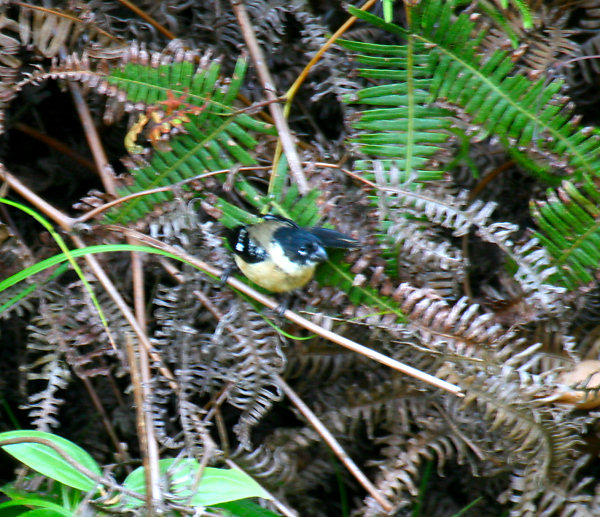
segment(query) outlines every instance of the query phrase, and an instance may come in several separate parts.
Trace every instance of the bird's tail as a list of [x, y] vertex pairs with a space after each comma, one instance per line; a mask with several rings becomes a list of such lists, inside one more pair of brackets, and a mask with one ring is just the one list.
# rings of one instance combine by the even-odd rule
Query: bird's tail
[[359, 247], [360, 242], [346, 235], [335, 230], [319, 227], [312, 227], [309, 232], [316, 236], [326, 248], [352, 248]]

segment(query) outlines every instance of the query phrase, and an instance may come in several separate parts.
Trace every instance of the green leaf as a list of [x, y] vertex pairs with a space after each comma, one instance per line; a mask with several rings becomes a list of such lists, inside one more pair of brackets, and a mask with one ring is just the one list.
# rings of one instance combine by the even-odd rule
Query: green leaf
[[93, 290], [86, 277], [73, 257], [72, 253], [60, 235], [47, 220], [34, 210], [29, 207], [11, 200], [0, 198], [0, 202], [19, 209], [26, 213], [32, 217], [48, 230], [51, 235], [70, 263], [72, 267], [79, 277], [85, 288], [90, 296], [104, 327], [108, 330], [108, 323], [101, 308]]
[[280, 515], [262, 507], [256, 503], [247, 499], [240, 500], [224, 503], [217, 505], [219, 509], [228, 510], [233, 517], [277, 517]]
[[[29, 285], [21, 290], [10, 298], [7, 302], [0, 306], [0, 314], [19, 302], [30, 294], [38, 290], [42, 285], [50, 282], [62, 275], [68, 268], [67, 264], [62, 264], [54, 271], [42, 282]], [[64, 260], [66, 260], [66, 258], [63, 253]], [[0, 292], [3, 291], [1, 288]]]
[[[193, 459], [182, 459], [168, 458], [159, 461], [159, 468], [161, 476], [178, 503], [194, 506], [209, 506], [251, 497], [260, 497], [266, 499], [271, 499], [270, 495], [257, 483], [249, 476], [240, 471], [215, 468], [209, 467], [205, 468], [195, 493], [191, 492], [200, 467], [199, 463]], [[123, 484], [125, 488], [141, 494], [145, 493], [144, 469], [140, 466], [128, 476]], [[133, 508], [143, 505], [143, 501], [124, 496], [123, 502], [127, 508]]]
[[96, 481], [81, 472], [61, 457], [61, 455], [49, 446], [41, 443], [28, 442], [6, 445], [1, 445], [5, 440], [20, 439], [42, 439], [52, 442], [77, 464], [81, 465], [99, 477], [102, 475], [101, 469], [94, 459], [83, 449], [70, 441], [50, 433], [31, 430], [21, 430], [0, 433], [0, 446], [8, 453], [32, 469], [63, 484], [86, 492], [94, 489], [97, 485]]
[[[21, 506], [24, 507], [39, 507], [45, 511], [52, 512], [51, 515], [68, 516], [72, 515], [72, 511], [57, 504], [51, 501], [48, 501], [33, 494], [29, 496], [15, 498], [14, 497], [9, 501], [0, 503], [0, 514], [3, 515], [2, 510], [9, 508], [13, 508]], [[23, 513], [18, 514], [23, 516]]]

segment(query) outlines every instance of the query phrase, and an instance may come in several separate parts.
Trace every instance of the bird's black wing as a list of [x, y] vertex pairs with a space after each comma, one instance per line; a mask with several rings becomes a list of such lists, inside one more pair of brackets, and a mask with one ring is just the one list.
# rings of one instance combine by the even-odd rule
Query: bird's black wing
[[265, 260], [267, 254], [265, 250], [252, 240], [247, 226], [238, 226], [227, 231], [226, 234], [229, 244], [233, 252], [241, 257], [248, 263], [256, 263]]

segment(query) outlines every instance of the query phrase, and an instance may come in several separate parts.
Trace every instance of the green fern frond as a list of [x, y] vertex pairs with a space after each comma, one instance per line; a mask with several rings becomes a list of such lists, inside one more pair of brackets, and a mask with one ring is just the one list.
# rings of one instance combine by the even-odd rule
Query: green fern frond
[[[485, 59], [479, 55], [478, 45], [483, 35], [466, 14], [455, 14], [453, 3], [436, 0], [424, 0], [412, 10], [412, 23], [408, 30], [385, 22], [373, 15], [350, 8], [352, 14], [409, 40], [413, 39], [428, 47], [429, 67], [422, 85], [427, 85], [430, 102], [450, 102], [471, 118], [469, 122], [484, 129], [488, 135], [498, 138], [521, 167], [551, 184], [557, 184], [558, 178], [550, 174], [552, 170], [566, 171], [573, 183], [584, 182], [580, 195], [570, 182], [556, 194], [551, 194], [547, 204], [539, 207], [536, 213], [541, 232], [537, 237], [554, 261], [549, 261], [539, 254], [544, 250], [524, 250], [517, 255], [530, 263], [521, 273], [532, 268], [540, 273], [532, 276], [528, 273], [519, 281], [530, 287], [541, 284], [522, 279], [542, 278], [545, 287], [551, 287], [548, 282], [571, 289], [582, 283], [590, 282], [599, 261], [597, 219], [599, 200], [591, 179], [597, 176], [600, 169], [600, 156], [597, 152], [600, 142], [600, 130], [579, 127], [565, 99], [560, 94], [562, 81], [532, 80], [520, 74], [507, 53], [498, 50]], [[390, 55], [403, 57], [409, 53], [408, 45], [390, 48], [389, 54], [383, 49], [379, 49], [379, 60], [383, 63]], [[378, 122], [384, 130], [380, 132], [379, 144], [384, 145], [386, 126], [392, 119], [383, 115]], [[394, 65], [406, 68], [410, 66], [408, 61], [396, 60]], [[392, 172], [382, 186], [391, 187]], [[550, 297], [555, 300], [557, 292]]]
[[540, 229], [538, 237], [553, 258], [556, 268], [555, 281], [572, 290], [580, 284], [590, 283], [595, 280], [594, 274], [600, 263], [600, 194], [593, 180], [589, 179], [578, 190], [572, 183], [566, 182], [555, 192], [550, 191], [547, 202], [538, 204], [532, 208]]
[[[127, 99], [134, 103], [153, 104], [166, 99], [168, 93], [176, 96], [184, 96], [187, 103], [204, 108], [201, 113], [188, 115], [190, 121], [182, 125], [186, 132], [169, 139], [169, 151], [155, 149], [149, 163], [133, 171], [135, 183], [119, 192], [124, 195], [175, 183], [205, 172], [231, 168], [238, 164], [251, 165], [257, 163], [251, 153], [257, 142], [250, 131], [272, 132], [270, 125], [258, 121], [244, 113], [236, 113], [233, 104], [243, 80], [247, 66], [245, 60], [239, 59], [230, 83], [226, 86], [219, 79], [220, 67], [217, 61], [196, 70], [191, 62], [185, 62], [162, 65], [154, 67], [141, 63], [128, 63], [123, 68], [112, 71], [106, 79], [108, 83], [127, 95]], [[170, 200], [172, 196], [168, 192], [137, 198], [121, 207], [110, 217], [113, 221], [122, 222], [142, 217], [151, 211], [156, 204]], [[256, 192], [246, 183], [241, 190], [249, 202], [256, 198]]]
[[569, 169], [577, 179], [585, 174], [596, 175], [600, 167], [600, 159], [595, 151], [600, 143], [600, 131], [579, 129], [564, 98], [558, 95], [562, 87], [562, 81], [532, 80], [518, 73], [507, 52], [497, 51], [484, 61], [478, 54], [478, 43], [483, 35], [476, 33], [474, 24], [466, 14], [455, 15], [451, 3], [434, 0], [425, 0], [412, 10], [413, 22], [409, 30], [390, 24], [371, 14], [349, 7], [350, 13], [402, 37], [412, 37], [428, 47], [429, 62], [431, 77], [429, 100], [448, 101], [458, 106], [472, 117], [472, 122], [498, 138], [506, 145], [523, 154], [537, 155], [553, 166]]
[[343, 263], [338, 260], [339, 253], [332, 253], [329, 261], [319, 267], [315, 275], [315, 279], [322, 285], [333, 286], [347, 293], [349, 301], [352, 305], [357, 306], [363, 305], [367, 306], [375, 312], [383, 314], [393, 314], [398, 321], [405, 322], [406, 318], [398, 302], [391, 298], [383, 295], [376, 289], [371, 287], [367, 284], [359, 285], [354, 285], [355, 275], [351, 270], [351, 265]]
[[[205, 56], [200, 60], [195, 52], [149, 53], [134, 45], [121, 53], [120, 64], [116, 65], [109, 60], [95, 61], [86, 57], [70, 56], [61, 63], [53, 63], [49, 72], [37, 71], [28, 75], [16, 88], [49, 78], [80, 81], [103, 94], [117, 97], [130, 109], [145, 110], [158, 116], [158, 120], [151, 120], [162, 129], [164, 121], [158, 110], [163, 109], [169, 130], [182, 127], [183, 132], [169, 138], [167, 150], [158, 146], [153, 151], [149, 160], [136, 168], [132, 167], [133, 184], [118, 191], [122, 196], [159, 187], [170, 186], [206, 172], [230, 169], [237, 165], [254, 165], [256, 161], [252, 153], [257, 141], [251, 133], [255, 132], [275, 134], [276, 130], [272, 125], [264, 123], [237, 109], [234, 103], [244, 79], [247, 66], [245, 59], [239, 58], [231, 79], [220, 79], [220, 63]], [[111, 222], [126, 222], [144, 217], [158, 205], [171, 200], [174, 196], [169, 191], [136, 198], [116, 208], [105, 217]], [[239, 177], [235, 185], [248, 203], [261, 206], [260, 196], [254, 187]]]
[[511, 0], [511, 2], [507, 0], [501, 0], [501, 4], [504, 9], [507, 9], [510, 3], [513, 3], [520, 13], [522, 17], [523, 25], [524, 29], [529, 29], [533, 27], [533, 19], [531, 9], [526, 1], [520, 0]]
[[[428, 68], [428, 49], [422, 44], [410, 44], [401, 46], [342, 41], [342, 45], [352, 51], [361, 53], [354, 56], [357, 61], [370, 67], [357, 70], [365, 78], [394, 80], [394, 83], [362, 89], [354, 94], [346, 95], [343, 100], [348, 103], [377, 106], [381, 107], [359, 112], [351, 126], [359, 132], [350, 141], [360, 153], [379, 159], [385, 169], [395, 167], [400, 170], [405, 178], [415, 175], [422, 181], [441, 179], [442, 174], [429, 166], [431, 159], [448, 140], [451, 123], [450, 111], [429, 105], [431, 78]], [[360, 160], [354, 165], [357, 170], [372, 170], [372, 160]]]

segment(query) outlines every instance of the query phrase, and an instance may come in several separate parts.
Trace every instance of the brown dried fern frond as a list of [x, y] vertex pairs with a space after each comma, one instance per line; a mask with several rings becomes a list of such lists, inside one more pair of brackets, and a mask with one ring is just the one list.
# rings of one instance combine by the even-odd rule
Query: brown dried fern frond
[[451, 345], [456, 352], [461, 354], [479, 347], [488, 348], [494, 348], [504, 331], [494, 320], [494, 315], [490, 313], [482, 313], [478, 304], [469, 304], [466, 298], [459, 300], [454, 306], [450, 306], [436, 293], [430, 290], [415, 288], [404, 282], [396, 290], [393, 295], [394, 299], [400, 302], [403, 311], [409, 319], [412, 325], [419, 333], [423, 342], [433, 348], [445, 348]]
[[[39, 55], [43, 58], [53, 58], [62, 53], [84, 49], [96, 44], [105, 48], [122, 46], [121, 42], [110, 34], [96, 26], [92, 21], [83, 19], [68, 10], [55, 9], [23, 3], [18, 1], [6, 1], [0, 7], [0, 90], [0, 132], [2, 131], [5, 112], [29, 78], [31, 74], [30, 68], [39, 66]], [[16, 8], [19, 16], [13, 17]]]
[[[519, 12], [514, 3], [508, 2], [508, 8], [498, 5], [497, 16], [488, 16], [485, 10], [481, 10], [478, 26], [480, 33], [490, 27], [482, 41], [481, 46], [482, 50], [490, 55], [500, 48], [511, 52], [513, 61], [518, 63], [527, 71], [543, 72], [554, 66], [556, 62], [563, 60], [572, 56], [577, 46], [572, 37], [578, 32], [569, 27], [570, 10], [559, 2], [544, 2], [536, 0], [528, 2], [527, 7], [531, 14], [532, 27], [524, 28], [522, 13]], [[474, 12], [479, 11], [479, 6], [474, 2], [470, 9]], [[498, 19], [502, 19], [502, 24], [498, 23]]]
[[580, 16], [577, 19], [580, 27], [585, 30], [594, 31], [600, 28], [600, 3], [596, 0], [579, 0], [576, 5], [582, 12]]
[[257, 445], [254, 449], [250, 451], [240, 446], [230, 454], [231, 459], [241, 466], [244, 470], [264, 483], [273, 489], [284, 486], [296, 477], [297, 470], [297, 466], [292, 455], [278, 446], [276, 439], [268, 439], [264, 443]]
[[[0, 14], [0, 44], [8, 51], [6, 55], [15, 54], [17, 47], [26, 47], [36, 51], [46, 58], [56, 57], [60, 51], [73, 52], [78, 46], [96, 44], [105, 47], [121, 44], [120, 40], [109, 33], [101, 29], [88, 19], [79, 18], [76, 13], [68, 10], [38, 6], [17, 1], [3, 2]], [[18, 17], [11, 18], [12, 10], [15, 5], [18, 10]], [[21, 66], [23, 62], [11, 60], [11, 66], [16, 67]]]
[[[58, 425], [58, 412], [61, 401], [55, 397], [58, 389], [65, 390], [72, 378], [71, 371], [84, 381], [97, 376], [112, 377], [115, 366], [114, 361], [115, 351], [112, 347], [98, 314], [87, 293], [78, 282], [67, 287], [49, 286], [37, 294], [40, 298], [39, 314], [31, 320], [29, 327], [28, 352], [28, 364], [24, 369], [28, 382], [37, 387], [40, 382], [47, 382], [46, 388], [42, 391], [30, 396], [28, 408], [38, 427], [45, 430], [52, 426]], [[118, 310], [109, 302], [105, 293], [98, 293], [98, 298], [113, 335], [117, 342], [123, 342], [125, 333], [129, 332], [129, 327]], [[119, 397], [114, 397], [109, 404], [117, 407], [120, 403]], [[70, 300], [66, 308], [63, 300]]]
[[302, 391], [305, 385], [314, 386], [317, 382], [326, 384], [334, 382], [346, 371], [353, 368], [359, 363], [364, 362], [364, 358], [343, 348], [321, 340], [316, 337], [308, 341], [296, 341], [289, 343], [286, 348], [287, 364], [284, 375], [286, 379], [293, 381], [297, 390]]
[[[527, 302], [539, 313], [544, 314], [558, 310], [561, 305], [561, 296], [565, 290], [551, 284], [546, 280], [555, 273], [548, 254], [535, 238], [530, 238], [516, 245], [513, 239], [519, 227], [511, 222], [494, 222], [488, 221], [496, 206], [494, 202], [470, 201], [466, 191], [454, 196], [446, 191], [443, 196], [428, 192], [424, 187], [411, 183], [399, 184], [399, 177], [393, 170], [387, 173], [376, 163], [374, 170], [378, 191], [377, 201], [379, 206], [380, 217], [385, 221], [386, 235], [382, 238], [396, 243], [397, 234], [405, 249], [422, 252], [424, 248], [420, 241], [426, 234], [422, 231], [415, 238], [411, 232], [405, 232], [406, 219], [416, 219], [422, 228], [433, 227], [449, 229], [454, 237], [463, 237], [473, 232], [483, 241], [495, 245], [509, 259], [517, 263], [518, 269], [512, 276], [521, 286]], [[432, 245], [424, 257], [432, 258], [436, 250], [440, 250], [444, 265], [448, 266], [453, 263], [462, 266], [461, 260], [450, 260], [461, 256], [457, 254], [448, 254], [448, 246], [440, 248]], [[419, 242], [413, 245], [414, 238]]]
[[568, 411], [551, 411], [540, 405], [523, 390], [514, 375], [492, 375], [479, 375], [468, 380], [466, 386], [465, 405], [474, 404], [480, 409], [484, 418], [491, 425], [490, 430], [502, 429], [502, 439], [504, 451], [510, 451], [510, 461], [531, 469], [529, 474], [542, 487], [545, 481], [555, 481], [560, 479], [568, 467], [574, 463], [574, 452], [581, 443], [580, 433], [583, 422], [568, 415]]
[[[456, 436], [447, 426], [447, 422], [434, 412], [428, 411], [429, 417], [429, 422], [426, 429], [420, 428], [418, 432], [414, 432], [403, 434], [397, 433], [394, 428], [390, 429], [391, 433], [379, 439], [379, 443], [385, 446], [383, 450], [384, 460], [379, 462], [379, 471], [375, 482], [379, 491], [399, 509], [411, 506], [411, 498], [416, 497], [419, 492], [418, 481], [422, 464], [431, 460], [437, 461], [440, 472], [445, 462], [466, 456], [468, 452], [468, 446], [462, 438]], [[360, 515], [372, 517], [380, 517], [386, 514], [374, 499], [367, 497], [364, 502]], [[425, 413], [420, 410], [420, 419], [424, 418]]]
[[182, 390], [203, 397], [217, 397], [221, 392], [225, 393], [224, 402], [242, 411], [235, 426], [235, 432], [245, 447], [250, 448], [250, 431], [268, 411], [273, 403], [282, 397], [275, 379], [283, 370], [285, 362], [277, 332], [269, 325], [245, 302], [233, 300], [229, 296], [209, 295], [213, 310], [223, 311], [212, 335], [208, 336], [199, 329], [198, 300], [198, 287], [194, 281], [189, 281], [179, 287], [162, 287], [155, 301], [161, 308], [156, 313], [157, 322], [161, 325], [156, 342], [165, 357], [176, 369], [176, 376]]

